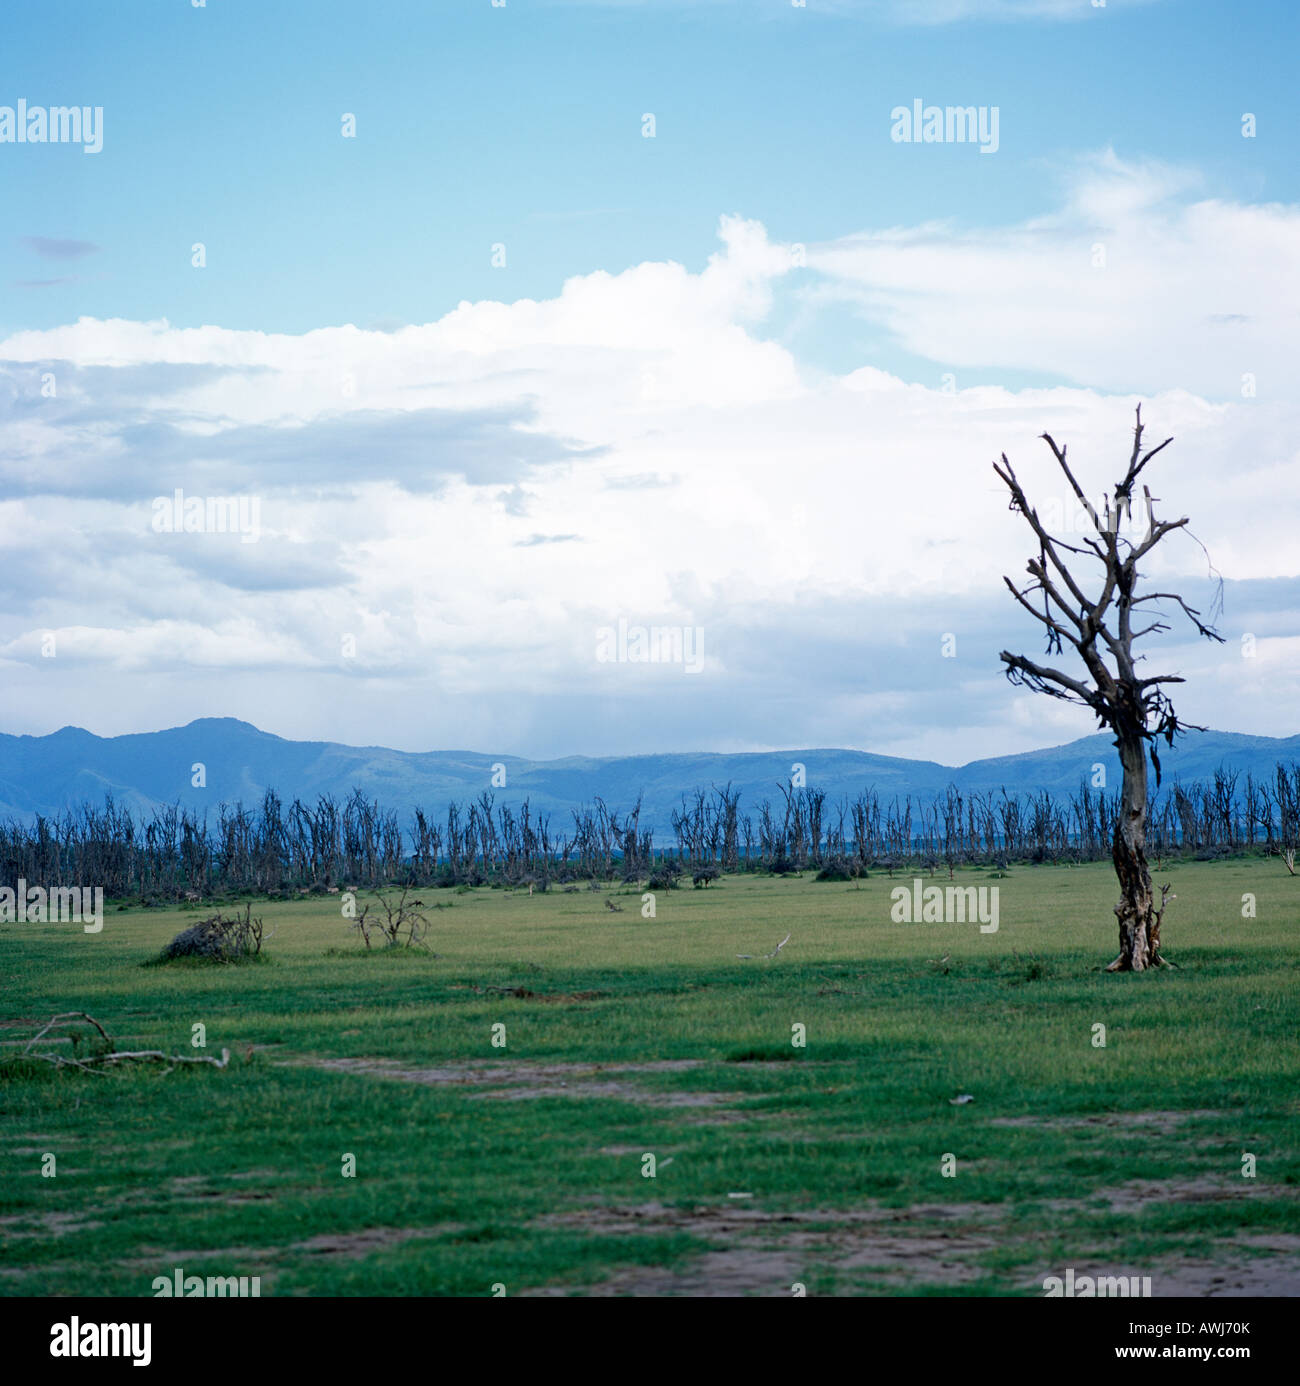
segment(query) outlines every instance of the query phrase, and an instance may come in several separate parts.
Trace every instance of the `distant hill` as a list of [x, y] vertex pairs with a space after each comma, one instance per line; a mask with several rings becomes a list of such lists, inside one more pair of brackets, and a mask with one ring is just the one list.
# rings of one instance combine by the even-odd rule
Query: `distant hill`
[[[448, 803], [475, 798], [491, 787], [493, 764], [505, 765], [506, 787], [493, 790], [497, 803], [518, 804], [527, 796], [535, 809], [555, 815], [555, 827], [568, 826], [570, 809], [600, 797], [612, 808], [627, 809], [643, 793], [643, 824], [664, 835], [683, 792], [730, 783], [741, 791], [741, 811], [779, 797], [778, 782], [788, 782], [793, 763], [803, 763], [808, 785], [825, 789], [832, 801], [873, 787], [885, 800], [895, 795], [929, 796], [951, 784], [964, 791], [1072, 792], [1100, 761], [1113, 788], [1119, 781], [1119, 763], [1106, 734], [1096, 734], [1062, 746], [953, 766], [841, 749], [813, 749], [737, 754], [690, 753], [539, 761], [467, 751], [402, 752], [389, 749], [286, 740], [234, 719], [201, 719], [171, 730], [104, 738], [71, 726], [44, 737], [0, 735], [0, 817], [53, 814], [88, 800], [99, 804], [106, 793], [138, 813], [172, 802], [213, 810], [221, 802], [255, 805], [269, 787], [287, 802], [330, 794], [341, 800], [355, 787], [406, 817], [417, 804], [441, 817]], [[1208, 777], [1221, 765], [1270, 776], [1277, 761], [1300, 760], [1300, 735], [1282, 739], [1210, 731], [1190, 734], [1173, 749], [1161, 748], [1165, 776], [1190, 781]], [[206, 767], [206, 788], [191, 787], [193, 764]]]

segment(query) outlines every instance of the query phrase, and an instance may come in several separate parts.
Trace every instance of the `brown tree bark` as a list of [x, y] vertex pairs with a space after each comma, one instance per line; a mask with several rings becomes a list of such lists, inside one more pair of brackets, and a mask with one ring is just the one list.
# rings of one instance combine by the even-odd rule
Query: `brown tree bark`
[[1120, 812], [1116, 822], [1112, 845], [1112, 857], [1121, 893], [1115, 912], [1118, 920], [1120, 955], [1107, 970], [1140, 972], [1159, 963], [1159, 918], [1155, 909], [1151, 877], [1146, 856], [1147, 778], [1146, 748], [1141, 737], [1123, 738], [1118, 748], [1123, 772]]

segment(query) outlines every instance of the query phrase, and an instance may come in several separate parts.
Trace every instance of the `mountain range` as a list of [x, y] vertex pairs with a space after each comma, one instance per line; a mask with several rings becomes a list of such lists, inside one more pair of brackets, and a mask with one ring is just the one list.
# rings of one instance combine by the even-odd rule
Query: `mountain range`
[[[326, 793], [343, 800], [355, 787], [406, 818], [417, 804], [440, 818], [451, 801], [463, 802], [490, 790], [498, 804], [518, 805], [528, 797], [534, 810], [555, 815], [555, 827], [568, 826], [571, 809], [600, 798], [612, 808], [626, 810], [643, 794], [642, 825], [667, 834], [672, 810], [694, 788], [730, 784], [741, 791], [741, 811], [754, 810], [765, 797], [776, 803], [796, 764], [804, 766], [807, 785], [826, 790], [831, 802], [871, 787], [883, 798], [938, 794], [951, 784], [964, 792], [987, 791], [1071, 793], [1101, 763], [1110, 788], [1119, 784], [1119, 764], [1108, 734], [1091, 735], [1061, 746], [971, 762], [959, 767], [843, 749], [813, 749], [726, 754], [681, 752], [619, 757], [574, 757], [545, 761], [467, 751], [414, 752], [283, 739], [237, 719], [198, 719], [181, 728], [104, 738], [71, 726], [45, 736], [0, 735], [0, 818], [55, 814], [88, 801], [99, 805], [107, 794], [139, 815], [173, 802], [201, 810], [223, 803], [254, 806], [270, 788], [287, 803], [297, 797], [309, 802]], [[1300, 736], [1275, 738], [1211, 731], [1187, 734], [1174, 748], [1160, 747], [1163, 776], [1187, 782], [1207, 778], [1221, 765], [1271, 778], [1277, 761], [1300, 760]]]

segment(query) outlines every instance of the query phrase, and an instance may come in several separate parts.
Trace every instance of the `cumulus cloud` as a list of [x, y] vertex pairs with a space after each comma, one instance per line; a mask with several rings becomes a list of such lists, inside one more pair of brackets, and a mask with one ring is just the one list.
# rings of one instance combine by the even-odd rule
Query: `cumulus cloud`
[[[722, 218], [719, 249], [700, 270], [660, 261], [572, 278], [552, 300], [464, 303], [436, 322], [380, 332], [346, 325], [293, 335], [90, 319], [1, 341], [0, 558], [14, 577], [0, 624], [0, 661], [14, 720], [26, 730], [80, 721], [106, 733], [218, 714], [244, 717], [286, 735], [372, 741], [379, 706], [386, 741], [404, 746], [467, 745], [531, 755], [822, 743], [961, 759], [1086, 733], [1087, 716], [1011, 693], [998, 674], [997, 649], [1035, 647], [1037, 634], [1000, 586], [1029, 553], [989, 463], [1004, 450], [1043, 503], [1066, 500], [1039, 433], [1065, 440], [1092, 495], [1115, 478], [1139, 396], [1153, 431], [1178, 438], [1153, 477], [1164, 507], [1184, 512], [1230, 585], [1226, 634], [1254, 633], [1263, 656], [1246, 668], [1239, 647], [1201, 647], [1174, 633], [1159, 655], [1198, 677], [1187, 688], [1187, 716], [1230, 729], [1288, 733], [1300, 653], [1295, 621], [1296, 404], [1268, 382], [1291, 358], [1279, 339], [1295, 268], [1286, 237], [1295, 209], [1201, 201], [1192, 178], [1102, 155], [1074, 176], [1054, 216], [989, 232], [930, 226], [870, 232], [812, 249], [807, 269], [752, 220]], [[783, 297], [854, 302], [886, 323], [912, 351], [954, 369], [953, 388], [906, 381], [869, 363], [839, 376], [804, 366], [768, 325]], [[175, 489], [259, 497], [261, 535], [153, 530], [149, 499]], [[600, 661], [597, 632], [620, 621], [702, 631], [703, 669]], [[1256, 398], [1216, 388], [1227, 333], [1263, 364]], [[1030, 364], [1063, 382], [1035, 389], [964, 386], [961, 369]], [[1205, 552], [1187, 539], [1154, 556], [1149, 572], [1196, 586], [1207, 579]], [[1271, 293], [1246, 273], [1208, 276], [1209, 220], [1221, 259], [1263, 268]], [[1108, 244], [1107, 268], [1079, 289], [1096, 225]], [[1115, 329], [1121, 300], [1140, 325], [1140, 346]]]
[[1060, 210], [1010, 226], [969, 228], [940, 224], [872, 231], [808, 249], [810, 262], [828, 281], [822, 293], [853, 305], [891, 332], [909, 352], [950, 367], [1027, 369], [1108, 390], [1186, 390], [1213, 400], [1242, 399], [1244, 390], [1277, 396], [1300, 362], [1295, 322], [1300, 305], [1300, 207], [1243, 204], [1192, 196], [1198, 181], [1193, 173], [1152, 162], [1123, 160], [1109, 149], [1070, 169]]

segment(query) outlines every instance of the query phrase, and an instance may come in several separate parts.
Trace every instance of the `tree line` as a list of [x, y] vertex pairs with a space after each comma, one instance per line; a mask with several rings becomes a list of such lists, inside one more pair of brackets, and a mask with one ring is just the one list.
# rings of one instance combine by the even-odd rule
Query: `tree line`
[[[1092, 787], [1085, 779], [1074, 794], [985, 792], [883, 797], [873, 788], [832, 801], [822, 788], [778, 785], [779, 795], [744, 813], [733, 785], [695, 789], [671, 813], [671, 838], [656, 845], [639, 797], [629, 810], [613, 809], [600, 798], [572, 812], [563, 828], [530, 806], [498, 803], [489, 791], [466, 803], [451, 803], [441, 819], [417, 807], [407, 822], [356, 788], [345, 800], [323, 794], [311, 805], [296, 799], [288, 806], [269, 790], [256, 808], [222, 804], [209, 814], [174, 803], [137, 817], [115, 801], [0, 823], [0, 883], [50, 886], [94, 883], [117, 898], [174, 899], [234, 892], [277, 893], [400, 884], [423, 886], [499, 884], [540, 888], [579, 881], [657, 880], [670, 887], [683, 872], [818, 872], [851, 876], [871, 871], [953, 870], [962, 865], [1093, 861], [1109, 857], [1122, 796]], [[1300, 764], [1279, 762], [1268, 779], [1221, 768], [1209, 779], [1183, 785], [1176, 779], [1148, 796], [1147, 848], [1154, 857], [1213, 856], [1254, 849], [1286, 855], [1300, 844]]]

